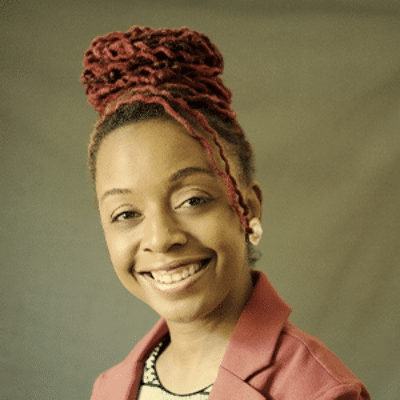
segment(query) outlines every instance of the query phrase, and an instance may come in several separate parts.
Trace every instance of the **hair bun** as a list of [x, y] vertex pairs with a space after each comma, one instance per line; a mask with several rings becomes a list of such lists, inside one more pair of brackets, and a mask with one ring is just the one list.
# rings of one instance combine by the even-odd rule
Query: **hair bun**
[[84, 71], [81, 77], [81, 81], [85, 86], [88, 101], [101, 116], [109, 105], [116, 102], [122, 97], [142, 92], [151, 95], [161, 95], [166, 92], [178, 97], [183, 97], [187, 100], [209, 102], [213, 103], [214, 108], [228, 109], [231, 102], [231, 92], [224, 85], [219, 76], [223, 70], [223, 57], [206, 35], [185, 28], [177, 29], [159, 29], [155, 30], [148, 27], [142, 27], [134, 26], [125, 33], [121, 32], [114, 32], [94, 39], [85, 54], [84, 63]]

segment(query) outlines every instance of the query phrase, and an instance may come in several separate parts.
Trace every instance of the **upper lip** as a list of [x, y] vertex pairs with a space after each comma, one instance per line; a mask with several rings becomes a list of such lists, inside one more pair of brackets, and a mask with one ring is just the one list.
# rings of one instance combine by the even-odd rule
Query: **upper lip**
[[149, 273], [159, 271], [169, 271], [187, 265], [201, 263], [210, 259], [212, 257], [205, 257], [201, 258], [197, 258], [181, 260], [177, 260], [161, 264], [156, 265], [153, 267], [137, 271], [137, 273]]

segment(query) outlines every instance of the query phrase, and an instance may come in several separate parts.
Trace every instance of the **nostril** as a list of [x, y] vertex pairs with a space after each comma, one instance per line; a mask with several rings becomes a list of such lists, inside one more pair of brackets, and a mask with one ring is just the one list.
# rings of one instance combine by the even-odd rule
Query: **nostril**
[[152, 224], [149, 228], [142, 240], [142, 247], [144, 251], [151, 252], [163, 253], [168, 251], [177, 246], [181, 247], [187, 243], [187, 235], [178, 225], [170, 226], [166, 224]]

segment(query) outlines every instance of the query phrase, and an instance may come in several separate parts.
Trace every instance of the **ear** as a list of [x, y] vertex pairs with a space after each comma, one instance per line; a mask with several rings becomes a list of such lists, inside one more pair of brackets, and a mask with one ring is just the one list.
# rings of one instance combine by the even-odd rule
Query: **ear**
[[247, 189], [246, 203], [249, 208], [249, 212], [248, 216], [249, 220], [256, 217], [261, 221], [262, 213], [262, 209], [263, 195], [261, 187], [258, 182], [253, 180], [250, 184]]

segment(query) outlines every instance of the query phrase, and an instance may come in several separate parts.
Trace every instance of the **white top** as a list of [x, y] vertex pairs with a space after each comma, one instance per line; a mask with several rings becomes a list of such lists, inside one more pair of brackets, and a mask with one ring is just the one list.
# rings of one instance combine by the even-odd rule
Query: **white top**
[[145, 363], [141, 384], [140, 386], [138, 400], [207, 400], [213, 386], [212, 384], [201, 390], [193, 393], [185, 394], [176, 394], [169, 391], [163, 386], [158, 377], [156, 369], [156, 361], [158, 357], [167, 346], [169, 342], [168, 335], [153, 351], [148, 358]]

